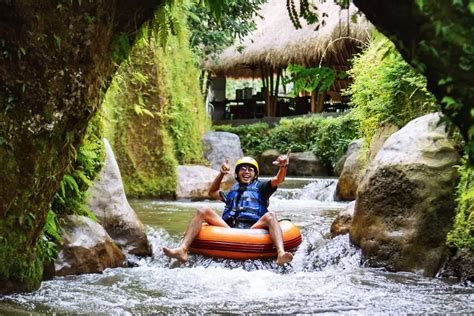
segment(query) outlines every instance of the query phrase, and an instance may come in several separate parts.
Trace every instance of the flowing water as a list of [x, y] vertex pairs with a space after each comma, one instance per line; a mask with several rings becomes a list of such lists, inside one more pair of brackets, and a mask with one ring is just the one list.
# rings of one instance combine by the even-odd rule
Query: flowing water
[[330, 224], [337, 214], [347, 204], [331, 201], [336, 183], [333, 179], [290, 179], [285, 182], [285, 187], [279, 189], [270, 200], [270, 209], [275, 211], [280, 218], [289, 218], [300, 227], [303, 237], [303, 242], [295, 253], [294, 261], [289, 265], [279, 268], [271, 259], [238, 261], [208, 258], [192, 255], [186, 264], [180, 264], [163, 256], [160, 247], [177, 245], [188, 222], [198, 205], [208, 205], [222, 212], [223, 202], [173, 202], [146, 200], [132, 201], [132, 205], [148, 228], [148, 234], [155, 255], [147, 259], [128, 258], [136, 266], [132, 268], [109, 269], [100, 274], [60, 277], [44, 282], [39, 290], [33, 293], [0, 297], [0, 314], [19, 315], [52, 314], [138, 314], [161, 313], [321, 313], [328, 314], [343, 313], [364, 315], [378, 313], [402, 314], [411, 313], [474, 313], [474, 284], [457, 284], [452, 281], [425, 277], [410, 273], [390, 273], [380, 269], [365, 267], [358, 250], [350, 245], [347, 235], [332, 239], [328, 238]]

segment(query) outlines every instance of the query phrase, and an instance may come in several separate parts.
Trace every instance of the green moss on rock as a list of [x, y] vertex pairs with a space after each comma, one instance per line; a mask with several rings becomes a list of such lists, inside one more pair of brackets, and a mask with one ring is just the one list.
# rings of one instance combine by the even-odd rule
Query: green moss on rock
[[169, 38], [166, 49], [160, 48], [153, 35], [142, 37], [132, 51], [129, 60], [121, 66], [106, 95], [103, 108], [106, 119], [106, 136], [112, 144], [121, 173], [127, 195], [135, 197], [168, 197], [174, 194], [176, 187], [176, 165], [203, 162], [203, 152], [201, 140], [203, 133], [209, 129], [210, 123], [204, 109], [202, 96], [199, 88], [198, 71], [194, 64], [193, 58], [186, 39]]

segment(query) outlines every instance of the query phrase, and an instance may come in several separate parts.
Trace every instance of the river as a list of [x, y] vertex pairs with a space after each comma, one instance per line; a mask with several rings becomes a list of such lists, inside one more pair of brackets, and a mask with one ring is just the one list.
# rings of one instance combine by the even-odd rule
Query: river
[[168, 313], [178, 314], [189, 313], [318, 313], [327, 314], [344, 313], [365, 315], [369, 314], [446, 313], [474, 313], [474, 284], [457, 284], [452, 280], [425, 277], [411, 273], [391, 273], [383, 270], [364, 266], [359, 251], [349, 243], [347, 235], [332, 239], [328, 237], [330, 224], [339, 211], [345, 207], [347, 203], [333, 202], [332, 197], [336, 183], [335, 179], [303, 179], [293, 178], [286, 181], [285, 186], [279, 189], [270, 200], [270, 209], [276, 212], [279, 218], [288, 218], [300, 227], [304, 241], [297, 250], [293, 262], [289, 265], [279, 268], [271, 259], [238, 261], [206, 258], [192, 254], [187, 264], [180, 264], [163, 256], [160, 247], [177, 245], [187, 224], [198, 205], [208, 205], [217, 210], [223, 210], [223, 203], [210, 201], [200, 202], [181, 201], [133, 200], [131, 204], [147, 227], [154, 254], [151, 258], [128, 258], [135, 266], [131, 268], [109, 269], [100, 274], [60, 277], [44, 282], [39, 290], [33, 293], [0, 297], [0, 314], [19, 315], [56, 314], [135, 314]]

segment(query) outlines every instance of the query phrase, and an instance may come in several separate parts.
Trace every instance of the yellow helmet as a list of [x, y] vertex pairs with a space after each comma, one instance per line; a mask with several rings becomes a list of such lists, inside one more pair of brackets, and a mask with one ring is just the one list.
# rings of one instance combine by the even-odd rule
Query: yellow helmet
[[238, 172], [239, 166], [246, 164], [254, 166], [256, 169], [256, 177], [258, 176], [259, 172], [259, 167], [257, 162], [254, 158], [246, 156], [247, 157], [242, 157], [241, 159], [237, 160], [235, 167], [235, 174], [239, 173]]

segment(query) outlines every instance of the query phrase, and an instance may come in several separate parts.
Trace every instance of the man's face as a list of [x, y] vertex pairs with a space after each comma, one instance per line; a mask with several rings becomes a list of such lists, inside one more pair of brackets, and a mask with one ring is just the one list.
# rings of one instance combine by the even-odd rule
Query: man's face
[[239, 183], [244, 184], [248, 184], [252, 182], [255, 179], [256, 175], [256, 171], [254, 166], [246, 164], [243, 165], [238, 168], [238, 179]]

